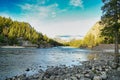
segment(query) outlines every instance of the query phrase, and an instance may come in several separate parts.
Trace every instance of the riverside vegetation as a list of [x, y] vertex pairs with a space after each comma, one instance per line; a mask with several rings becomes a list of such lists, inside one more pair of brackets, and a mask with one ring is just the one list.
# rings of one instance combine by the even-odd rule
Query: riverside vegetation
[[[105, 27], [101, 24], [101, 21], [97, 21], [99, 22], [96, 22], [93, 26], [87, 33], [83, 39], [77, 40], [71, 40], [70, 42], [66, 42], [63, 44], [70, 46], [82, 48], [86, 48], [87, 47], [91, 48], [96, 46], [100, 44], [113, 44], [114, 42], [114, 37], [110, 32], [107, 37], [107, 35], [103, 35], [102, 33], [102, 29]], [[118, 43], [120, 43], [120, 37], [119, 39]], [[120, 31], [118, 32], [120, 33]], [[120, 36], [120, 34], [118, 35]]]
[[0, 46], [8, 45], [12, 45], [12, 46], [14, 45], [21, 46], [25, 43], [22, 44], [23, 41], [28, 41], [32, 44], [36, 44], [38, 48], [39, 47], [47, 47], [61, 45], [61, 44], [49, 38], [45, 35], [44, 35], [41, 33], [36, 31], [29, 23], [23, 22], [14, 21], [9, 18], [1, 17], [0, 15]]

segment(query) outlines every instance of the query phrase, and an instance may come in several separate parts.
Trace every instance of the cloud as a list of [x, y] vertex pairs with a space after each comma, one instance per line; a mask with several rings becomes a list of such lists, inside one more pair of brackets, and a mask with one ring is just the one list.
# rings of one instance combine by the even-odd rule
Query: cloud
[[82, 9], [83, 5], [83, 1], [81, 0], [70, 0], [70, 5], [74, 6], [75, 7], [81, 7]]
[[58, 15], [57, 14], [56, 12], [52, 12], [51, 14], [52, 16], [50, 17], [54, 18]]
[[23, 5], [19, 5], [17, 6], [21, 7], [22, 10], [31, 10], [33, 7], [33, 5], [27, 3]]
[[44, 21], [50, 18], [55, 18], [57, 15], [57, 11], [59, 11], [59, 10], [58, 6], [60, 6], [56, 3], [46, 6], [41, 6], [38, 4], [32, 4], [24, 3], [26, 4], [18, 5], [22, 10], [23, 11], [22, 16], [23, 17], [19, 18], [20, 21], [24, 21], [29, 23], [37, 30], [41, 32], [43, 31], [41, 29], [46, 26], [43, 24], [46, 22]]
[[35, 16], [36, 18], [43, 19], [50, 17], [56, 17], [57, 13], [56, 12], [58, 9], [58, 4], [56, 3], [46, 6], [41, 6], [38, 4], [31, 4], [25, 3], [27, 4], [18, 5], [22, 10], [24, 12], [23, 15], [26, 16], [30, 16], [28, 17]]

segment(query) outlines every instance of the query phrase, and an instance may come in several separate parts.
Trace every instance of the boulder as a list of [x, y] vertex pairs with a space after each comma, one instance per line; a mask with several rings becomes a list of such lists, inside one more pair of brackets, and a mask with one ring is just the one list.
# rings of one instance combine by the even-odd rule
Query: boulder
[[94, 76], [93, 80], [101, 80], [103, 79], [99, 76]]
[[30, 69], [28, 68], [24, 71], [30, 71]]
[[120, 67], [119, 68], [118, 66], [117, 71], [120, 71]]
[[74, 76], [73, 77], [72, 75], [71, 80], [79, 80]]
[[103, 80], [106, 80], [107, 79], [107, 75], [106, 72], [101, 72], [101, 75], [100, 75]]

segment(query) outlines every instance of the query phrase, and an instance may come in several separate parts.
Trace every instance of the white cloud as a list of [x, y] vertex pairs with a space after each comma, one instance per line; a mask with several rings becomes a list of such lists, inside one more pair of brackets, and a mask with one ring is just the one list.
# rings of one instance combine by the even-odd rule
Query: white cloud
[[37, 8], [39, 9], [38, 13], [35, 14], [38, 14], [38, 17], [43, 17], [44, 18], [48, 17], [49, 13], [51, 10], [47, 7], [41, 7]]
[[47, 2], [49, 2], [49, 0], [36, 0], [36, 4], [37, 3], [41, 5], [42, 4], [43, 5]]
[[[58, 4], [56, 3], [54, 4], [52, 4], [48, 6], [39, 6], [39, 4], [28, 4], [18, 5], [23, 11], [24, 12], [23, 15], [31, 17], [32, 16], [34, 16], [40, 19], [44, 19], [48, 17], [56, 17], [57, 13], [56, 15], [56, 11], [58, 10]], [[42, 0], [44, 1], [46, 0]]]
[[[36, 5], [30, 4], [19, 5], [19, 8], [20, 6], [22, 10], [26, 12], [22, 14], [22, 18], [18, 20], [28, 22], [33, 26], [34, 26], [36, 30], [42, 32], [44, 28], [46, 25], [45, 26], [46, 22], [44, 25], [44, 20], [48, 18], [55, 18], [56, 17], [58, 8], [56, 7], [60, 6], [56, 3], [54, 4], [52, 4], [48, 6], [39, 6], [39, 4]], [[43, 33], [45, 33], [44, 31]]]
[[70, 0], [70, 5], [77, 7], [81, 7], [82, 9], [83, 5], [83, 1], [81, 0]]
[[31, 10], [33, 7], [33, 5], [29, 4], [25, 3], [27, 4], [21, 5], [17, 5], [20, 7], [24, 10]]
[[51, 13], [53, 18], [55, 18], [57, 16], [56, 13], [57, 12], [53, 12]]

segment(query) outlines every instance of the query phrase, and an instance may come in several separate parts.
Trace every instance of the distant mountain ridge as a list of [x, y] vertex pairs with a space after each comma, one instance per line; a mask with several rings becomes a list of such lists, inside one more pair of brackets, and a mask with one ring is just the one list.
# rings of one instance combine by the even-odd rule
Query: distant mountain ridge
[[68, 42], [72, 40], [76, 40], [81, 39], [84, 37], [80, 35], [56, 35], [53, 39], [59, 42]]

